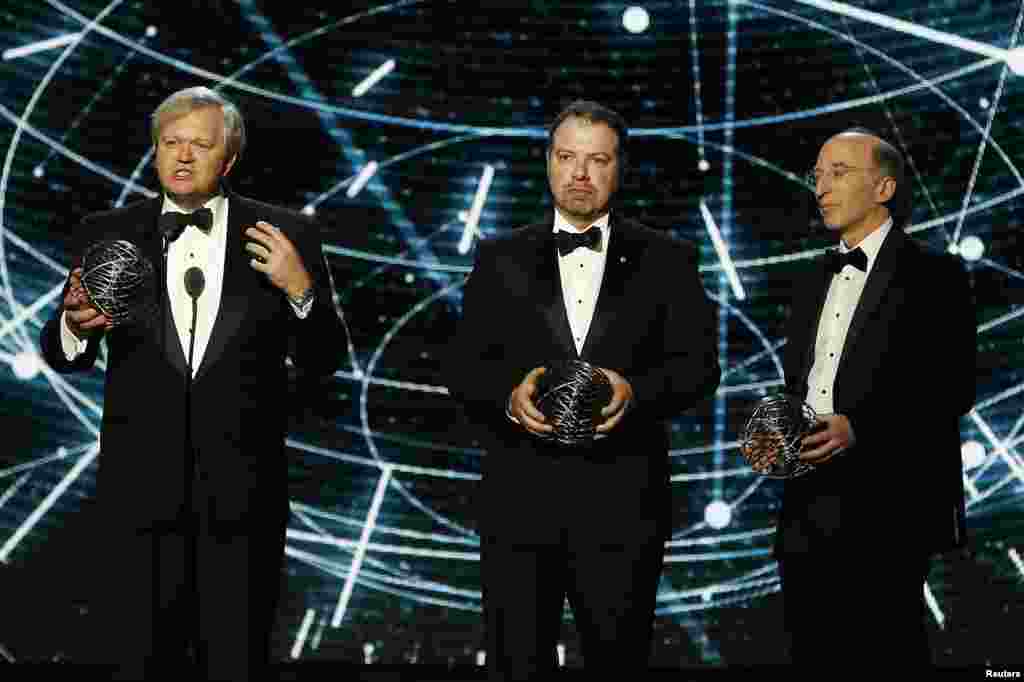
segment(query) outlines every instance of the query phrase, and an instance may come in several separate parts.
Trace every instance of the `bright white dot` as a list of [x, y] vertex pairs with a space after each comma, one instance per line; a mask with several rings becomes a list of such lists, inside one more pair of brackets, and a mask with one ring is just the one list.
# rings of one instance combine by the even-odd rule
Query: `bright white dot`
[[404, 277], [404, 279], [405, 283], [410, 284], [414, 282], [415, 278], [415, 276], [411, 273], [406, 273]]
[[950, 243], [947, 248], [947, 252], [953, 255], [959, 255], [960, 251], [959, 245], [954, 243]]
[[469, 214], [468, 210], [462, 210], [457, 213], [458, 220], [464, 223], [468, 220]]
[[698, 164], [698, 167], [701, 172], [707, 172], [710, 168], [710, 163], [705, 159], [701, 159]]
[[559, 667], [564, 667], [565, 663], [566, 646], [562, 643], [558, 643], [556, 647]]
[[1018, 47], [1009, 51], [1006, 57], [1006, 62], [1015, 75], [1024, 75], [1024, 48]]
[[156, 27], [151, 25], [146, 28], [145, 35], [150, 38], [157, 36], [158, 31]]
[[57, 456], [62, 459], [67, 457], [69, 453], [68, 449], [64, 446], [60, 446], [57, 450]]
[[959, 245], [959, 250], [964, 259], [968, 261], [976, 261], [980, 259], [984, 253], [985, 247], [981, 239], [972, 235], [962, 239]]
[[315, 208], [311, 205], [306, 205], [302, 210], [303, 215], [311, 216], [315, 214]]
[[34, 353], [25, 351], [17, 354], [14, 358], [12, 363], [12, 367], [14, 374], [18, 379], [27, 381], [35, 377], [39, 370], [38, 356]]
[[486, 662], [486, 650], [477, 650], [475, 659], [477, 666], [484, 666]]
[[984, 461], [986, 455], [984, 446], [979, 442], [971, 440], [963, 443], [961, 449], [962, 463], [965, 470], [973, 469], [981, 465]]
[[701, 593], [701, 597], [702, 601], [706, 603], [711, 601], [713, 595], [711, 590], [706, 590]]
[[373, 662], [373, 654], [375, 650], [375, 647], [373, 643], [367, 642], [362, 646], [364, 657], [364, 663], [368, 664]]
[[726, 503], [722, 501], [714, 501], [707, 505], [705, 509], [705, 520], [713, 529], [721, 529], [728, 525], [731, 519], [731, 507]]
[[650, 17], [648, 12], [644, 8], [637, 6], [631, 6], [624, 11], [622, 20], [624, 28], [632, 33], [640, 33], [646, 31], [650, 24]]
[[42, 178], [44, 174], [44, 169], [41, 165], [37, 166], [33, 169], [33, 174], [35, 178]]
[[990, 101], [986, 97], [982, 97], [979, 101], [979, 105], [982, 110], [983, 110], [987, 109], [990, 105]]

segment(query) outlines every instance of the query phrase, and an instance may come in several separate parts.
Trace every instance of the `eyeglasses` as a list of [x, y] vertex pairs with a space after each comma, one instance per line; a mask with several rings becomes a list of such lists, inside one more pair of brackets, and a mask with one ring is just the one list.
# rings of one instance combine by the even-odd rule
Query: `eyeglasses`
[[840, 181], [853, 171], [864, 170], [872, 170], [867, 168], [844, 166], [836, 166], [830, 169], [822, 171], [823, 170], [813, 169], [807, 172], [804, 177], [806, 182], [815, 188], [823, 177], [828, 177], [832, 182], [836, 182]]

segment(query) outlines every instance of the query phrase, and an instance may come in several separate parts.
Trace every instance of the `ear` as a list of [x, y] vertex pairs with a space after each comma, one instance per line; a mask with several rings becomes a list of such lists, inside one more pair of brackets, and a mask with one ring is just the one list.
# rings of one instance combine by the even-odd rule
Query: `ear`
[[877, 185], [876, 196], [878, 203], [885, 203], [891, 200], [895, 195], [897, 187], [896, 179], [888, 176], [881, 177], [881, 182]]

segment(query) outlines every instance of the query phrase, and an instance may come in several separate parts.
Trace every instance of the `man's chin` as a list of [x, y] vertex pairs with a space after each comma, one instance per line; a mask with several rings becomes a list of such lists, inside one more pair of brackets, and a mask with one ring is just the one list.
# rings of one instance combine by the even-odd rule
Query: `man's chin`
[[184, 191], [175, 191], [174, 188], [165, 185], [163, 188], [166, 195], [176, 204], [182, 208], [189, 209], [196, 209], [201, 207], [216, 194], [209, 192], [201, 192], [192, 190]]
[[578, 204], [568, 203], [558, 203], [557, 206], [560, 212], [568, 219], [572, 219], [581, 221], [592, 222], [596, 220], [609, 211], [607, 207], [594, 208], [592, 205], [582, 206]]

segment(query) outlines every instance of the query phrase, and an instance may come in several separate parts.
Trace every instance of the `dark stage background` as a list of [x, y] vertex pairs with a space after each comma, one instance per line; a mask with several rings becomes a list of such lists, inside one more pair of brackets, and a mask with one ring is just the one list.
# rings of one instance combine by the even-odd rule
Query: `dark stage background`
[[[962, 255], [978, 301], [977, 403], [961, 423], [972, 552], [939, 560], [925, 586], [936, 660], [947, 665], [1024, 663], [1018, 643], [1024, 607], [1024, 457], [1024, 341], [1021, 229], [1024, 90], [1020, 2], [966, 0], [833, 2], [802, 0], [649, 2], [628, 14], [626, 4], [606, 2], [347, 2], [8, 0], [0, 5], [0, 304], [0, 434], [0, 652], [6, 660], [76, 660], [88, 622], [87, 575], [119, 557], [92, 550], [100, 529], [89, 525], [99, 448], [103, 368], [81, 376], [57, 376], [38, 357], [38, 329], [56, 305], [71, 255], [67, 249], [74, 226], [86, 214], [154, 195], [147, 116], [168, 92], [198, 83], [217, 88], [238, 101], [248, 118], [251, 145], [232, 175], [240, 193], [315, 213], [351, 339], [343, 368], [319, 393], [288, 396], [294, 415], [288, 439], [292, 510], [274, 654], [281, 661], [475, 666], [482, 659], [477, 521], [471, 499], [483, 456], [445, 390], [437, 361], [454, 330], [476, 241], [534, 220], [550, 205], [544, 171], [544, 126], [571, 98], [594, 98], [622, 111], [635, 131], [620, 211], [700, 244], [702, 280], [719, 311], [723, 381], [715, 398], [671, 422], [675, 526], [659, 591], [652, 665], [667, 667], [741, 665], [785, 661], [776, 566], [770, 555], [779, 484], [752, 475], [737, 452], [737, 435], [755, 401], [781, 386], [780, 352], [790, 276], [830, 242], [812, 213], [812, 194], [802, 178], [828, 135], [854, 123], [875, 128], [905, 150], [916, 199], [909, 232], [934, 247]], [[581, 664], [578, 639], [567, 612], [562, 645], [567, 667]], [[895, 524], [917, 494], [910, 488], [891, 512]], [[822, 580], [822, 609], [839, 585]], [[892, 429], [923, 429], [892, 414]], [[897, 454], [917, 458], [925, 472], [930, 452]]]

